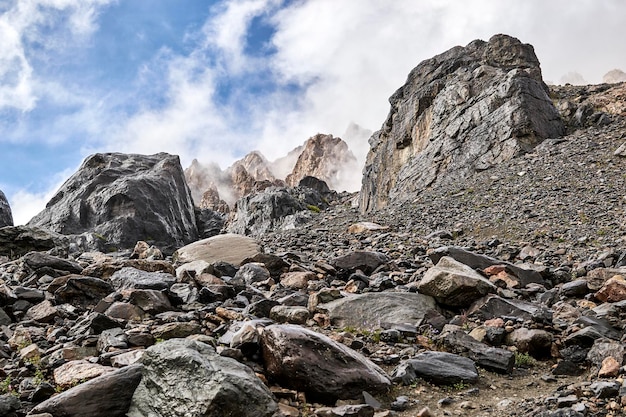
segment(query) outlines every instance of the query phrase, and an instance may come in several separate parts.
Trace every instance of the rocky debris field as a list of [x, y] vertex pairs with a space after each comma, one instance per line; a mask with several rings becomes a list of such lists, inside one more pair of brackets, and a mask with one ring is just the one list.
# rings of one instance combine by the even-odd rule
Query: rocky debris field
[[[335, 194], [324, 208], [309, 209], [312, 220], [281, 232], [260, 233], [256, 238], [226, 233], [189, 244], [166, 257], [155, 247], [140, 241], [134, 250], [108, 253], [73, 251], [60, 240], [50, 240], [51, 249], [4, 257], [0, 266], [0, 391], [0, 415], [15, 416], [226, 416], [617, 416], [626, 410], [624, 315], [626, 311], [626, 251], [624, 247], [624, 159], [617, 150], [626, 139], [624, 121], [616, 116], [611, 124], [578, 129], [561, 139], [544, 141], [535, 151], [459, 182], [423, 191], [417, 198], [365, 216], [352, 206], [356, 195]], [[22, 239], [7, 235], [18, 254], [47, 235], [21, 229]]]

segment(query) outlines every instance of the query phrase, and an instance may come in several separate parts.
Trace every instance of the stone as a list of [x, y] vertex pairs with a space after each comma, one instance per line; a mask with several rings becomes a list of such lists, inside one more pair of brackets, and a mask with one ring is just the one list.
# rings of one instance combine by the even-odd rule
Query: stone
[[622, 366], [626, 352], [626, 347], [618, 341], [605, 338], [600, 338], [594, 341], [593, 345], [587, 354], [586, 358], [590, 363], [599, 368], [607, 357], [613, 357], [620, 367]]
[[471, 359], [479, 366], [487, 370], [503, 374], [510, 374], [513, 370], [515, 363], [515, 358], [514, 353], [508, 350], [492, 347], [477, 341], [459, 328], [450, 328], [444, 327], [443, 331], [437, 339], [440, 342], [451, 352], [468, 356]]
[[13, 417], [17, 416], [16, 412], [21, 408], [21, 403], [19, 399], [14, 396], [10, 394], [6, 394], [4, 395], [0, 395], [0, 415], [8, 417]]
[[68, 387], [84, 381], [95, 378], [109, 372], [113, 371], [113, 368], [100, 365], [83, 360], [75, 360], [63, 364], [54, 370], [53, 374], [54, 380], [56, 384], [64, 387]]
[[376, 223], [370, 222], [359, 222], [351, 225], [347, 228], [347, 233], [355, 234], [359, 234], [368, 232], [386, 230], [390, 227], [380, 225]]
[[366, 274], [370, 274], [379, 267], [390, 261], [389, 257], [382, 253], [369, 251], [355, 251], [342, 256], [332, 259], [330, 263], [334, 268], [350, 273], [360, 270]]
[[132, 259], [162, 260], [164, 257], [162, 253], [158, 248], [153, 245], [149, 245], [146, 241], [140, 241], [136, 243], [136, 244], [130, 257]]
[[14, 225], [13, 221], [12, 212], [8, 201], [4, 193], [0, 189], [0, 228], [7, 226], [12, 226]]
[[262, 264], [258, 263], [248, 263], [241, 266], [235, 275], [234, 279], [240, 279], [244, 281], [246, 285], [252, 285], [258, 283], [263, 283], [267, 282], [270, 278], [270, 273], [268, 269]]
[[[110, 282], [98, 278], [79, 276], [69, 276], [67, 280], [59, 287], [54, 292], [55, 301], [60, 304], [67, 303], [86, 309], [97, 305], [101, 300], [114, 291], [114, 289]], [[61, 283], [63, 280], [59, 280], [50, 285], [49, 289], [56, 287], [57, 283]]]
[[309, 311], [306, 307], [296, 306], [283, 306], [279, 305], [272, 308], [269, 314], [269, 318], [279, 323], [306, 324], [306, 323], [310, 316]]
[[[200, 239], [204, 239], [219, 235], [225, 224], [225, 216], [221, 212], [212, 210], [209, 208], [200, 208], [196, 207], [195, 210], [196, 222]], [[228, 207], [226, 204], [226, 210]]]
[[178, 247], [197, 240], [198, 236], [192, 197], [185, 180], [179, 157], [163, 153], [152, 155], [143, 155], [112, 153], [99, 153], [87, 157], [77, 172], [70, 177], [48, 203], [45, 209], [27, 224], [67, 235], [75, 235], [86, 233], [91, 235], [90, 245], [98, 248], [133, 248], [137, 241], [147, 241], [170, 253]]
[[135, 305], [145, 312], [154, 315], [168, 311], [173, 310], [173, 307], [167, 295], [162, 291], [146, 289], [132, 289], [123, 291], [123, 295], [131, 304]]
[[421, 63], [411, 71], [405, 84], [392, 95], [390, 112], [381, 129], [373, 134], [369, 141], [370, 147], [364, 170], [359, 206], [363, 212], [372, 212], [399, 200], [410, 200], [426, 187], [446, 183], [452, 183], [532, 150], [546, 138], [557, 138], [565, 133], [564, 125], [550, 98], [548, 89], [542, 80], [540, 66], [532, 46], [506, 35], [495, 35], [487, 42], [476, 40], [464, 47], [458, 46]]
[[[58, 314], [58, 309], [52, 304], [50, 300], [45, 300], [40, 303], [32, 307], [27, 311], [26, 318], [32, 320], [37, 321], [43, 323], [48, 323], [54, 320], [54, 319]], [[0, 319], [0, 324], [2, 321]]]
[[146, 314], [142, 309], [137, 306], [130, 303], [124, 302], [114, 302], [103, 312], [106, 316], [115, 320], [116, 319], [127, 321], [132, 321], [139, 322], [145, 318]]
[[606, 281], [602, 286], [595, 294], [595, 298], [603, 302], [611, 302], [613, 303], [621, 301], [626, 300], [626, 281], [622, 275], [616, 275]]
[[417, 285], [417, 288], [420, 293], [432, 296], [441, 304], [453, 307], [469, 307], [473, 302], [487, 294], [497, 290], [496, 286], [482, 276], [466, 265], [459, 262], [450, 257], [442, 257], [436, 265], [427, 271]]
[[155, 327], [152, 332], [153, 336], [159, 339], [165, 339], [163, 340], [178, 338], [183, 338], [200, 333], [201, 327], [198, 323], [192, 322], [173, 322], [169, 323], [166, 323]]
[[49, 413], [53, 416], [96, 417], [124, 417], [129, 409], [132, 396], [142, 377], [142, 365], [133, 365], [110, 372], [75, 386], [35, 406], [29, 415], [40, 413]]
[[551, 312], [543, 310], [540, 306], [533, 303], [521, 300], [509, 299], [505, 299], [494, 294], [490, 294], [477, 300], [468, 308], [467, 313], [468, 317], [475, 317], [481, 320], [489, 320], [493, 319], [514, 317], [523, 320], [532, 320], [536, 317], [540, 317], [546, 314], [551, 318]]
[[514, 330], [506, 336], [506, 345], [515, 346], [520, 352], [527, 353], [536, 358], [543, 358], [550, 357], [553, 338], [552, 334], [544, 330], [536, 329], [530, 329], [522, 327]]
[[611, 356], [607, 356], [602, 362], [600, 370], [598, 372], [598, 378], [616, 378], [619, 374], [621, 364], [617, 360]]
[[561, 292], [564, 296], [569, 297], [582, 297], [588, 293], [589, 291], [587, 280], [581, 279], [579, 280], [571, 281], [563, 284], [561, 288]]
[[515, 277], [519, 283], [520, 287], [524, 287], [529, 284], [534, 283], [542, 284], [544, 280], [541, 273], [531, 268], [521, 266], [517, 264], [513, 264], [484, 255], [471, 252], [462, 248], [451, 246], [442, 246], [428, 255], [435, 265], [442, 257], [447, 256], [452, 258], [468, 266], [473, 269], [479, 269], [484, 270], [490, 267], [497, 266], [504, 266], [503, 271]]
[[307, 289], [309, 281], [318, 279], [315, 273], [308, 271], [303, 271], [301, 272], [289, 272], [282, 275], [280, 279], [280, 284], [285, 287], [293, 289]]
[[292, 230], [298, 228], [312, 220], [323, 209], [328, 205], [322, 196], [315, 190], [304, 187], [289, 188], [271, 187], [262, 191], [249, 194], [237, 201], [235, 215], [231, 219], [226, 228], [227, 232], [256, 237], [271, 231]]
[[117, 327], [121, 324], [117, 321], [97, 312], [92, 312], [78, 320], [68, 331], [68, 335], [74, 336], [98, 335], [105, 330]]
[[336, 327], [351, 327], [371, 330], [380, 328], [385, 325], [409, 323], [415, 325], [420, 325], [428, 311], [437, 309], [435, 301], [431, 296], [415, 293], [393, 292], [383, 292], [379, 293], [367, 293], [359, 295], [353, 295], [318, 305], [317, 308], [328, 312], [332, 324]]
[[375, 394], [387, 391], [391, 383], [384, 371], [360, 354], [347, 347], [332, 340], [326, 336], [296, 325], [272, 325], [265, 328], [261, 336], [262, 351], [267, 374], [285, 387], [305, 392], [308, 399], [326, 404], [333, 404], [338, 399], [348, 399], [359, 398], [363, 389]]
[[306, 140], [295, 164], [291, 172], [285, 179], [286, 184], [291, 187], [295, 187], [299, 185], [300, 181], [307, 176], [315, 177], [327, 183], [332, 190], [344, 191], [349, 184], [351, 173], [360, 169], [356, 158], [348, 148], [347, 143], [340, 138], [320, 133]]
[[115, 260], [105, 260], [88, 266], [84, 269], [82, 274], [103, 279], [109, 278], [116, 272], [127, 267], [149, 272], [164, 272], [175, 276], [175, 269], [170, 262], [166, 261], [153, 260], [127, 259], [117, 259]]
[[121, 353], [111, 357], [110, 360], [111, 366], [118, 368], [129, 366], [139, 362], [142, 357], [145, 350], [143, 349], [135, 349], [125, 352]]
[[261, 249], [256, 240], [252, 238], [230, 233], [232, 234], [224, 234], [201, 240], [178, 249], [173, 256], [174, 262], [179, 265], [198, 260], [203, 260], [210, 264], [218, 262], [226, 262], [239, 267], [245, 259], [250, 258], [261, 252]]
[[594, 269], [588, 272], [586, 276], [583, 278], [587, 280], [589, 290], [595, 292], [601, 289], [607, 280], [617, 275], [626, 276], [626, 267], [622, 267], [618, 268], [602, 268], [602, 267]]
[[408, 385], [412, 383], [418, 378], [440, 385], [453, 385], [459, 383], [475, 383], [478, 379], [478, 372], [474, 363], [472, 360], [458, 355], [444, 352], [427, 351], [417, 355], [414, 357], [405, 361], [396, 368], [392, 374], [392, 381], [399, 382]]
[[206, 344], [190, 340], [174, 339], [157, 344], [147, 349], [141, 360], [144, 367], [143, 378], [133, 395], [128, 417], [140, 417], [152, 415], [176, 415], [192, 417], [214, 417], [227, 416], [252, 417], [271, 417], [277, 410], [277, 406], [269, 390], [249, 368], [232, 359], [218, 355], [212, 347]]
[[162, 272], [148, 272], [130, 267], [124, 267], [113, 274], [110, 279], [111, 283], [116, 290], [127, 289], [133, 289], [166, 290], [170, 288], [176, 280], [174, 276], [168, 273]]

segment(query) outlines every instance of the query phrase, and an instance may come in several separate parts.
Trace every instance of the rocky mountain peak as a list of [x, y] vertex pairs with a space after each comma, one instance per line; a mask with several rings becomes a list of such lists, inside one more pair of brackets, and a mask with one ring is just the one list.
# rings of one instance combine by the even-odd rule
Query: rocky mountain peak
[[548, 137], [560, 137], [564, 132], [564, 126], [557, 111], [549, 98], [548, 89], [542, 80], [540, 66], [532, 46], [506, 35], [496, 35], [487, 42], [476, 40], [464, 47], [458, 46], [421, 63], [411, 71], [405, 84], [390, 97], [391, 110], [381, 129], [372, 135], [363, 178], [360, 203], [363, 211], [370, 211], [384, 207], [392, 201], [410, 198], [425, 188], [446, 182], [453, 182], [529, 151]]
[[306, 141], [295, 165], [291, 173], [286, 178], [286, 183], [290, 186], [295, 187], [305, 176], [314, 176], [326, 182], [331, 189], [339, 189], [347, 173], [351, 171], [347, 167], [356, 166], [357, 162], [355, 157], [348, 147], [347, 143], [340, 138], [325, 134], [317, 134]]
[[626, 72], [620, 69], [613, 69], [605, 74], [603, 77], [603, 83], [610, 83], [610, 84], [626, 82]]

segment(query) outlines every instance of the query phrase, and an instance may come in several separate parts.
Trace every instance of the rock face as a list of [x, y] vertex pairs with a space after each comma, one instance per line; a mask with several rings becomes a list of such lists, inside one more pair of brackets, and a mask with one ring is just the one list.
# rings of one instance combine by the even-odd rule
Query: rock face
[[550, 101], [547, 86], [543, 83], [539, 63], [532, 47], [506, 35], [496, 35], [487, 42], [476, 40], [464, 47], [456, 47], [421, 63], [409, 74], [406, 84], [390, 97], [391, 110], [382, 128], [370, 138], [370, 151], [367, 158], [362, 185], [360, 207], [365, 212], [381, 208], [395, 200], [409, 198], [424, 188], [435, 184], [455, 181], [529, 151], [546, 138], [560, 137], [565, 131], [557, 111]]
[[0, 189], [0, 228], [7, 226], [13, 226], [13, 219], [11, 209], [7, 199], [3, 192]]
[[138, 240], [148, 241], [162, 248], [172, 250], [197, 239], [198, 235], [192, 198], [185, 181], [178, 157], [163, 153], [150, 156], [114, 153], [92, 155], [85, 160], [77, 172], [68, 179], [42, 212], [29, 221], [29, 226], [38, 226], [66, 235], [91, 232], [108, 247], [132, 248]]
[[603, 82], [606, 83], [611, 83], [609, 84], [617, 83], [626, 82], [626, 74], [623, 70], [619, 69], [613, 69], [605, 74], [603, 77]]
[[147, 349], [142, 359], [144, 367], [143, 377], [133, 396], [128, 417], [140, 417], [154, 415], [201, 417], [238, 416], [245, 417], [270, 417], [276, 412], [277, 406], [270, 392], [250, 368], [232, 359], [219, 356], [212, 347], [204, 343], [182, 339], [172, 339], [156, 345]]
[[348, 144], [340, 138], [331, 135], [317, 134], [306, 141], [295, 165], [292, 171], [285, 179], [287, 185], [293, 187], [297, 186], [300, 180], [307, 176], [312, 176], [320, 179], [326, 182], [331, 189], [338, 190], [347, 182], [347, 176], [358, 170], [356, 158], [348, 148]]

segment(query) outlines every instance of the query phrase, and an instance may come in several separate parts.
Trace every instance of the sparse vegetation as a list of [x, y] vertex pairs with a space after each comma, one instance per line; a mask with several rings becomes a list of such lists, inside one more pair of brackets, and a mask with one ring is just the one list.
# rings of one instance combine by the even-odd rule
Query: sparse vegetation
[[536, 360], [531, 356], [527, 353], [525, 353], [515, 352], [515, 363], [516, 367], [532, 367], [536, 365]]
[[315, 213], [320, 213], [321, 211], [321, 210], [318, 206], [309, 204], [308, 206], [307, 204], [307, 209]]

